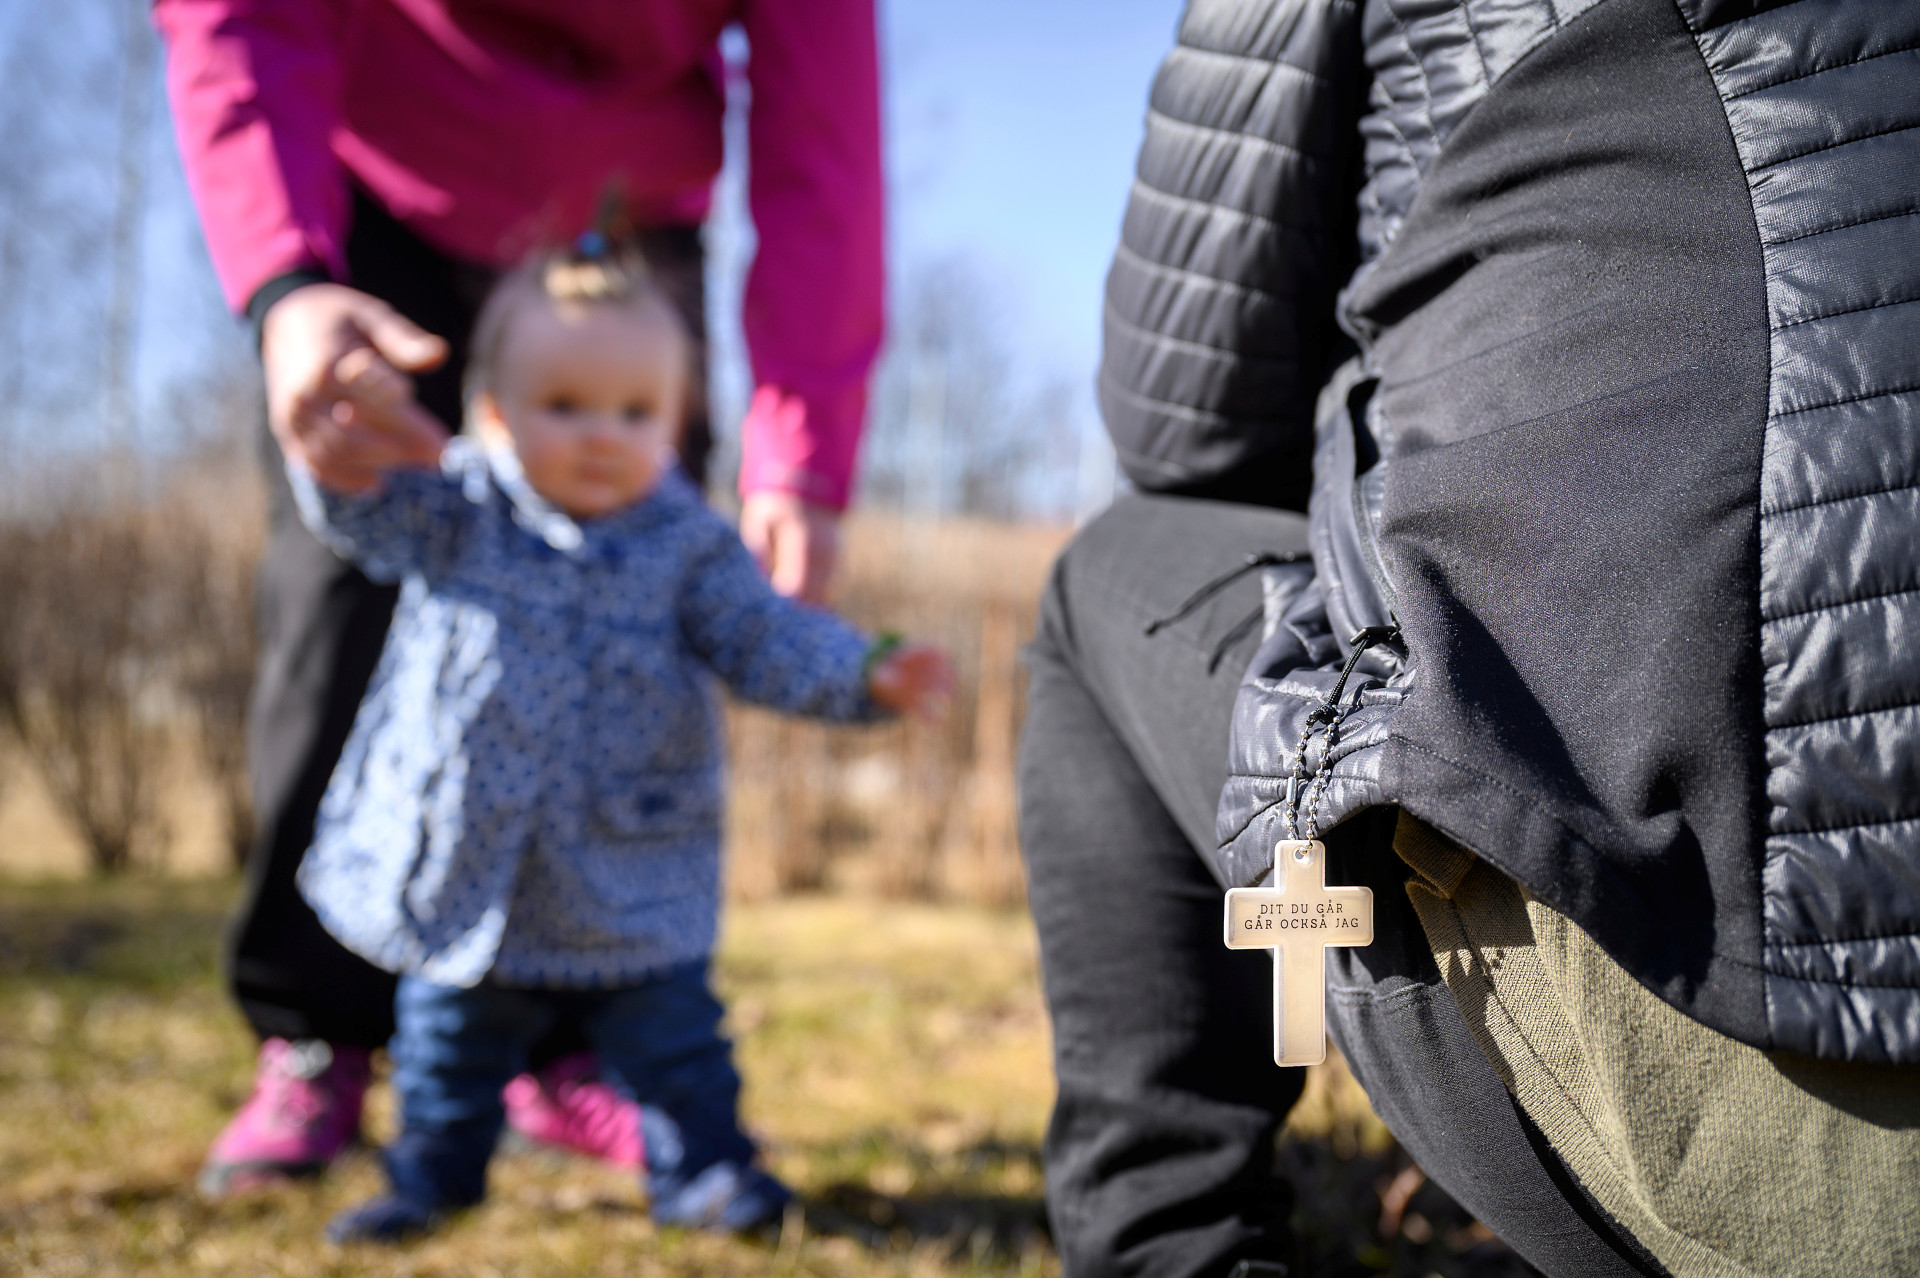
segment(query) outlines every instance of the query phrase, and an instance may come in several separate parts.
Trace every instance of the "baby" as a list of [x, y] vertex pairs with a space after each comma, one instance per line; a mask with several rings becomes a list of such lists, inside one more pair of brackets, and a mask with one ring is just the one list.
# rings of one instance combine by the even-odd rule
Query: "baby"
[[[391, 1192], [338, 1216], [328, 1228], [334, 1240], [396, 1240], [429, 1228], [445, 1211], [479, 1202], [502, 1117], [501, 1086], [525, 1067], [528, 1048], [560, 1016], [582, 1025], [610, 1080], [640, 1102], [652, 1217], [663, 1223], [747, 1231], [779, 1218], [790, 1192], [761, 1168], [735, 1113], [739, 1084], [706, 975], [719, 907], [722, 743], [715, 674], [743, 698], [800, 714], [847, 721], [938, 710], [951, 690], [951, 670], [938, 650], [865, 636], [834, 616], [775, 595], [737, 537], [673, 466], [691, 342], [638, 256], [590, 235], [576, 251], [547, 254], [505, 277], [481, 311], [468, 372], [468, 435], [449, 444], [437, 471], [393, 471], [370, 493], [329, 492], [296, 468], [290, 473], [303, 516], [322, 539], [375, 578], [403, 583], [388, 642], [325, 798], [299, 886], [327, 928], [347, 947], [400, 976], [392, 1054], [403, 1131], [385, 1154]], [[375, 359], [348, 355], [336, 373], [364, 397], [405, 394], [404, 384]]]

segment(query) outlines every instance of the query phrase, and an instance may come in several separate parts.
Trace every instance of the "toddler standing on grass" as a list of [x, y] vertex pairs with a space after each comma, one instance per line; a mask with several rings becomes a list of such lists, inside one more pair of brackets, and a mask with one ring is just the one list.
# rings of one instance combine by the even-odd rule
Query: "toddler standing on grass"
[[[327, 928], [347, 947], [400, 976], [392, 1051], [403, 1131], [385, 1154], [391, 1192], [333, 1220], [334, 1240], [398, 1240], [483, 1197], [487, 1164], [502, 1124], [501, 1086], [525, 1068], [528, 1047], [560, 1016], [582, 1024], [611, 1081], [640, 1102], [651, 1215], [659, 1222], [738, 1232], [777, 1220], [790, 1193], [757, 1165], [735, 1113], [739, 1084], [706, 975], [719, 909], [722, 742], [715, 674], [743, 698], [809, 716], [850, 721], [939, 709], [952, 688], [949, 666], [938, 650], [867, 637], [834, 616], [774, 594], [734, 532], [673, 467], [691, 343], [637, 255], [590, 234], [575, 251], [544, 255], [504, 278], [479, 315], [467, 380], [468, 435], [449, 444], [437, 471], [392, 471], [365, 492], [327, 491], [297, 469], [291, 475], [303, 516], [318, 535], [374, 578], [404, 582], [389, 640], [325, 798], [299, 886]], [[376, 360], [348, 355], [336, 375], [366, 394], [404, 394], [404, 386]]]

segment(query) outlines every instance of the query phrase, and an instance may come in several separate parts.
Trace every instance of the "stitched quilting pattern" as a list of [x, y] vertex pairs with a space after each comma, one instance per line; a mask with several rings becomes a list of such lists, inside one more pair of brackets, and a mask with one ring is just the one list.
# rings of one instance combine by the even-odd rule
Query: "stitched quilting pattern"
[[1920, 221], [1910, 215], [1920, 201], [1920, 7], [1806, 0], [1761, 11], [1683, 0], [1680, 5], [1724, 100], [1731, 133], [1747, 175], [1767, 273], [1771, 367], [1760, 524], [1762, 651], [1770, 814], [1763, 877], [1768, 1016], [1781, 1047], [1851, 1059], [1889, 1059], [1894, 1044], [1914, 1041], [1920, 1014], [1919, 872], [1913, 848], [1920, 821], [1920, 717], [1920, 600], [1911, 581], [1920, 530], [1920, 310]]

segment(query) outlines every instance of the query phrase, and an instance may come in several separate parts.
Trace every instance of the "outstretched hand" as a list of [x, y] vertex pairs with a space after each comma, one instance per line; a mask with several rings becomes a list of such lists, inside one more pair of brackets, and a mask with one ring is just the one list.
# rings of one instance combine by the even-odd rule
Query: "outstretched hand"
[[375, 487], [381, 471], [395, 467], [433, 465], [448, 437], [442, 424], [415, 401], [407, 374], [435, 367], [447, 357], [447, 343], [413, 324], [379, 299], [341, 285], [318, 283], [296, 289], [272, 305], [262, 326], [262, 358], [271, 428], [287, 456], [303, 465], [325, 487], [350, 493]]
[[952, 666], [944, 651], [929, 644], [911, 643], [898, 647], [875, 666], [868, 678], [868, 690], [874, 700], [888, 709], [929, 720], [943, 719], [951, 704], [955, 682]]

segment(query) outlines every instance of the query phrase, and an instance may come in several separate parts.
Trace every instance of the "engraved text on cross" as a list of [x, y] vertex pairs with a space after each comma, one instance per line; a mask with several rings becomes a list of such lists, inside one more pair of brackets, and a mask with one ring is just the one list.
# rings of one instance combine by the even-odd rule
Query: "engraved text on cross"
[[1225, 939], [1229, 948], [1271, 948], [1275, 961], [1275, 1061], [1282, 1066], [1313, 1064], [1325, 1059], [1325, 946], [1365, 946], [1373, 940], [1373, 897], [1367, 887], [1327, 887], [1324, 883], [1325, 847], [1318, 840], [1279, 842], [1275, 854], [1275, 887], [1230, 889], [1226, 900]]

